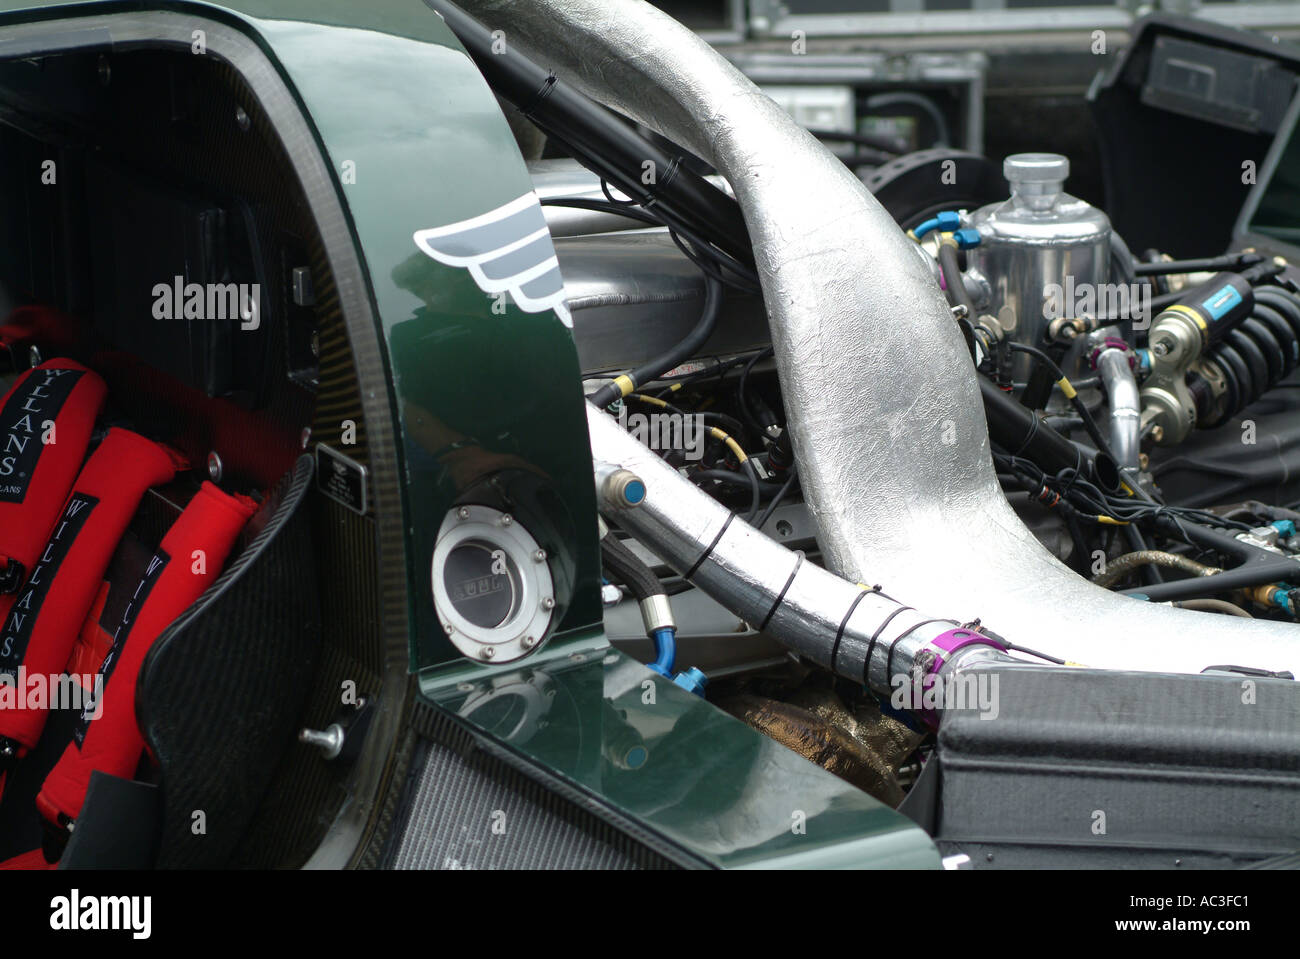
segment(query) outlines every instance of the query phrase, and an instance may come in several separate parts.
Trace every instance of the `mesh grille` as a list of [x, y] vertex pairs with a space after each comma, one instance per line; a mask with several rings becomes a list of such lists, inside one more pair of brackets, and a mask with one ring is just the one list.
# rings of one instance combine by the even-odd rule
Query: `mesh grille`
[[391, 847], [387, 866], [399, 869], [647, 869], [675, 867], [667, 858], [556, 792], [532, 780], [501, 760], [476, 748], [473, 736], [422, 706], [421, 736], [403, 800], [404, 820]]

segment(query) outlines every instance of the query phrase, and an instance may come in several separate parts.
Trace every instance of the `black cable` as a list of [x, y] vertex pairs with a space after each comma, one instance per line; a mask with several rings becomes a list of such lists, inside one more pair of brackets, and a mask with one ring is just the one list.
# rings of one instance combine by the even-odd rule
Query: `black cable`
[[746, 354], [723, 361], [719, 358], [713, 356], [714, 367], [676, 376], [665, 376], [659, 378], [659, 382], [666, 383], [670, 385], [661, 389], [654, 395], [658, 398], [662, 398], [670, 392], [683, 392], [688, 385], [694, 386], [698, 381], [716, 378], [722, 380], [733, 370], [745, 364], [751, 358]]
[[722, 284], [709, 276], [706, 280], [705, 302], [700, 318], [690, 333], [672, 348], [629, 372], [626, 376], [631, 382], [631, 390], [621, 390], [617, 380], [598, 389], [588, 398], [597, 408], [604, 409], [623, 395], [640, 385], [655, 379], [691, 357], [700, 349], [712, 334], [720, 311], [722, 296]]
[[[707, 276], [725, 285], [731, 286], [746, 293], [761, 295], [761, 291], [755, 282], [751, 282], [743, 277], [727, 277], [723, 272], [723, 268], [728, 268], [715, 257], [703, 255], [680, 236], [676, 230], [668, 227], [668, 233], [670, 238], [682, 254]], [[705, 247], [711, 253], [715, 251]]]
[[[752, 247], [738, 202], [682, 163], [680, 148], [666, 149], [642, 136], [622, 118], [591, 100], [553, 73], [519, 53], [513, 45], [502, 51], [489, 27], [446, 0], [425, 0], [425, 4], [438, 13], [463, 45], [494, 91], [517, 107], [523, 115], [549, 135], [571, 147], [592, 145], [587, 149], [573, 151], [575, 157], [628, 196], [637, 198], [644, 206], [648, 201], [668, 214], [680, 218], [690, 217], [698, 230], [719, 247], [747, 261], [752, 255]], [[641, 183], [641, 172], [648, 161], [658, 173], [653, 183]]]
[[1050, 662], [1060, 665], [1066, 665], [1067, 661], [1063, 659], [1048, 655], [1026, 647], [1010, 643], [1004, 639], [1002, 642], [1009, 650], [1025, 653]]
[[755, 528], [761, 530], [774, 513], [782, 501], [792, 488], [797, 479], [797, 474], [792, 468], [790, 475], [763, 512], [754, 523]]
[[542, 206], [568, 207], [608, 213], [657, 226], [663, 226], [662, 221], [634, 206], [624, 204], [617, 201], [606, 201], [574, 197], [546, 197], [539, 200]]
[[760, 491], [765, 491], [775, 494], [782, 488], [780, 484], [759, 480], [752, 479], [748, 469], [744, 474], [726, 469], [697, 469], [686, 474], [691, 481], [708, 480], [718, 482], [731, 486], [753, 490], [756, 481]]
[[656, 211], [660, 213], [671, 232], [675, 232], [686, 238], [699, 253], [715, 261], [718, 265], [731, 271], [746, 282], [748, 292], [761, 294], [761, 287], [756, 271], [721, 249], [703, 239], [690, 227], [666, 210], [655, 206]]
[[1082, 575], [1086, 575], [1091, 557], [1091, 550], [1085, 534], [1076, 514], [1072, 512], [1063, 515], [1063, 519], [1074, 548], [1074, 562], [1070, 563], [1071, 568]]
[[600, 183], [603, 194], [609, 202], [613, 203], [619, 206], [629, 207], [637, 205], [637, 201], [633, 199], [623, 200], [619, 200], [614, 197], [605, 178], [601, 176]]
[[[1090, 412], [1079, 396], [1076, 388], [1073, 395], [1069, 397], [1069, 401], [1083, 421], [1083, 425], [1098, 450], [1104, 453], [1114, 461], [1114, 456]], [[1025, 353], [1033, 356], [1050, 369], [1059, 383], [1068, 379], [1057, 363], [1045, 352], [1035, 347], [1025, 344], [1012, 342], [1008, 345], [1012, 351]]]
[[753, 369], [757, 363], [774, 355], [774, 348], [770, 346], [754, 355], [746, 364], [742, 372], [737, 385], [737, 399], [740, 412], [747, 425], [762, 438], [766, 435], [764, 428], [753, 415], [749, 407], [746, 397], [748, 379]]
[[1125, 497], [1103, 491], [1073, 467], [1062, 468], [1054, 475], [1047, 474], [1032, 461], [995, 447], [993, 454], [995, 465], [1004, 472], [1013, 474], [1025, 489], [1045, 501], [1042, 491], [1048, 490], [1062, 501], [1048, 505], [1076, 509], [1084, 519], [1095, 521], [1098, 515], [1123, 523], [1165, 519], [1185, 542], [1197, 543], [1183, 523], [1201, 527], [1215, 527], [1249, 531], [1251, 525], [1231, 520], [1196, 508], [1168, 506], [1143, 497]]
[[[665, 215], [656, 215], [639, 208], [632, 202], [574, 197], [548, 197], [540, 200], [541, 205], [582, 209], [624, 217], [653, 226], [666, 228], [671, 238], [682, 253], [707, 275], [750, 294], [761, 295], [757, 274], [702, 239], [691, 230]], [[729, 278], [722, 273], [722, 269], [730, 270], [735, 276]], [[689, 248], [678, 234], [686, 236], [692, 244]], [[655, 207], [659, 214], [667, 214], [662, 208]]]

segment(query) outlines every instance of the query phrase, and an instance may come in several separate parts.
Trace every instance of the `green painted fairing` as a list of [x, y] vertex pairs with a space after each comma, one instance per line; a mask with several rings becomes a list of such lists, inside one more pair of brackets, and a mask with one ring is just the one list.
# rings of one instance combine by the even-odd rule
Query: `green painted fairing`
[[541, 667], [501, 671], [489, 677], [464, 676], [459, 684], [426, 686], [426, 692], [439, 706], [659, 835], [705, 864], [726, 868], [938, 868], [940, 857], [925, 832], [902, 815], [617, 651], [610, 649], [577, 653]]
[[369, 270], [374, 299], [391, 355], [393, 400], [406, 452], [406, 519], [413, 624], [412, 667], [418, 669], [460, 658], [438, 627], [430, 589], [430, 563], [439, 526], [454, 502], [496, 471], [515, 478], [471, 499], [505, 498], [550, 554], [558, 575], [572, 583], [570, 603], [560, 610], [560, 633], [585, 633], [601, 627], [594, 494], [577, 358], [570, 333], [553, 313], [524, 313], [507, 297], [491, 297], [480, 290], [465, 269], [440, 265], [414, 246], [414, 232], [477, 216], [531, 191], [531, 182], [500, 108], [482, 77], [439, 18], [412, 2], [421, 17], [401, 17], [393, 26], [405, 35], [367, 29], [268, 19], [256, 24], [297, 88], [328, 152]]

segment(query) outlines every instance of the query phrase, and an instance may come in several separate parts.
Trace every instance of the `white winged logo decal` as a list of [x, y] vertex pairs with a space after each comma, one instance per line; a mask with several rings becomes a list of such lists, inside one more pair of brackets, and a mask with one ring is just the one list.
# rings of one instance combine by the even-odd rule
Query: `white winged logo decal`
[[553, 310], [565, 325], [571, 327], [572, 321], [566, 305], [563, 284], [550, 234], [539, 202], [534, 193], [528, 193], [487, 213], [451, 224], [417, 231], [412, 238], [423, 252], [440, 263], [467, 268], [479, 288], [490, 294], [509, 292], [520, 309], [532, 313]]

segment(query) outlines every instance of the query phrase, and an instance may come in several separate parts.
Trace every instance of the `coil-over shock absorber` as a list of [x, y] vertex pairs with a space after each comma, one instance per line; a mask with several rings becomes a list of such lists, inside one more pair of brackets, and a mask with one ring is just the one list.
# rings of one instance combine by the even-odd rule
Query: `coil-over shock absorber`
[[1220, 425], [1294, 370], [1300, 357], [1300, 298], [1280, 287], [1253, 287], [1281, 270], [1279, 264], [1263, 263], [1241, 273], [1222, 272], [1200, 285], [1155, 317], [1149, 336], [1150, 372], [1141, 389], [1142, 427], [1160, 446], [1181, 443], [1195, 425], [1204, 428]]
[[1300, 296], [1281, 287], [1263, 286], [1253, 289], [1254, 307], [1252, 313], [1192, 365], [1187, 377], [1187, 385], [1195, 401], [1197, 427], [1211, 428], [1221, 425], [1291, 373], [1300, 361]]

